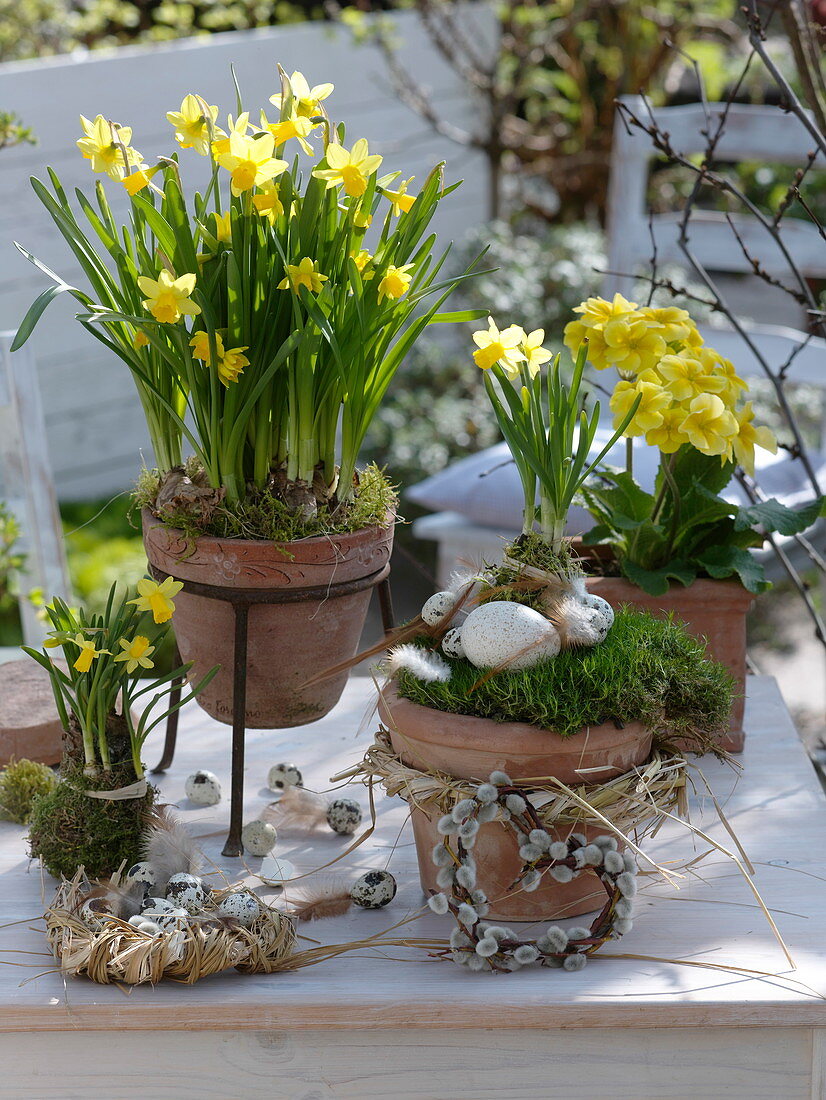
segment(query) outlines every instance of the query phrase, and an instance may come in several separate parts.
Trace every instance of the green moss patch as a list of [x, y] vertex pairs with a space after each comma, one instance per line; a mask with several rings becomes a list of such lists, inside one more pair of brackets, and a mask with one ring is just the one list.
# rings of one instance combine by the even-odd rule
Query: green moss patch
[[[448, 660], [453, 674], [449, 682], [424, 683], [405, 670], [399, 673], [399, 693], [415, 703], [449, 713], [473, 715], [503, 722], [525, 722], [569, 737], [585, 726], [614, 721], [624, 724], [636, 721], [644, 723], [663, 744], [678, 736], [704, 746], [727, 726], [733, 695], [733, 679], [722, 665], [705, 657], [705, 645], [688, 634], [680, 622], [656, 619], [650, 613], [622, 608], [605, 641], [596, 647], [565, 650], [557, 657], [524, 670], [498, 672], [482, 682], [485, 674], [465, 660]], [[420, 639], [418, 644], [432, 646], [432, 639]]]
[[11, 760], [7, 767], [0, 772], [0, 819], [22, 824], [28, 822], [35, 799], [52, 791], [57, 783], [57, 778], [53, 770], [44, 764], [24, 758], [20, 760]]

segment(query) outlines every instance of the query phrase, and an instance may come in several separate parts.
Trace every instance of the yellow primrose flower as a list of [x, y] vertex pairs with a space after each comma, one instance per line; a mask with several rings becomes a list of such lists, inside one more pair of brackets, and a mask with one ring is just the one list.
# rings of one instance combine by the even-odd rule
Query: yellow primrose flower
[[724, 358], [714, 349], [710, 347], [697, 348], [694, 353], [708, 372], [713, 372], [715, 377], [721, 384], [714, 392], [718, 392], [726, 405], [730, 408], [734, 407], [743, 393], [747, 392], [749, 388], [748, 383], [737, 375], [734, 366], [730, 360]]
[[213, 127], [218, 114], [218, 107], [208, 105], [201, 98], [188, 93], [183, 100], [179, 111], [168, 112], [165, 116], [175, 129], [175, 138], [182, 149], [192, 148], [197, 154], [205, 156], [209, 154]]
[[755, 468], [755, 447], [759, 447], [773, 454], [777, 454], [777, 441], [771, 430], [765, 426], [755, 427], [753, 423], [754, 417], [752, 402], [747, 402], [740, 411], [735, 414], [738, 430], [732, 441], [733, 453], [738, 463], [749, 476], [754, 476]]
[[128, 167], [136, 167], [142, 164], [143, 159], [139, 153], [129, 145], [132, 134], [132, 128], [116, 125], [98, 114], [93, 122], [81, 115], [80, 120], [84, 135], [76, 143], [84, 158], [90, 161], [92, 170], [97, 173], [104, 173], [114, 180], [122, 180]]
[[173, 598], [183, 587], [183, 582], [168, 577], [160, 583], [148, 578], [143, 578], [137, 582], [138, 597], [128, 602], [136, 605], [140, 612], [151, 612], [155, 623], [159, 624], [169, 621], [174, 613], [175, 609]]
[[588, 299], [575, 308], [573, 312], [582, 314], [581, 321], [587, 328], [602, 327], [610, 321], [622, 318], [634, 312], [637, 308], [637, 304], [626, 299], [620, 294], [616, 292], [611, 303], [600, 297], [593, 297]]
[[227, 350], [218, 365], [218, 375], [222, 383], [228, 388], [230, 383], [237, 381], [245, 366], [249, 365], [249, 359], [242, 353], [250, 349], [246, 346]]
[[137, 350], [150, 344], [150, 340], [142, 331], [137, 330], [133, 339], [133, 347]]
[[478, 331], [472, 334], [472, 338], [478, 349], [473, 354], [474, 361], [480, 369], [488, 370], [498, 362], [511, 377], [515, 377], [519, 371], [519, 364], [525, 361], [525, 355], [521, 347], [526, 337], [524, 331], [520, 326], [512, 325], [500, 332], [492, 317], [488, 317], [488, 329]]
[[382, 301], [385, 297], [392, 300], [402, 297], [409, 289], [412, 277], [408, 272], [415, 265], [411, 263], [399, 267], [389, 265], [378, 285], [378, 300]]
[[165, 323], [176, 323], [182, 315], [193, 316], [200, 314], [201, 308], [189, 298], [196, 285], [196, 275], [191, 273], [185, 274], [176, 279], [164, 268], [159, 274], [157, 281], [140, 275], [137, 280], [139, 288], [148, 296], [141, 304], [149, 311], [157, 321]]
[[[319, 115], [323, 109], [319, 104], [334, 91], [334, 85], [330, 83], [319, 84], [310, 88], [306, 79], [300, 71], [294, 71], [289, 79], [289, 83], [293, 98], [293, 109], [301, 117], [309, 117]], [[283, 98], [281, 94], [277, 93], [270, 97], [270, 102], [281, 110]]]
[[630, 410], [639, 395], [640, 403], [633, 418], [624, 431], [626, 437], [640, 436], [657, 428], [663, 423], [665, 411], [672, 403], [670, 394], [663, 388], [654, 370], [644, 371], [634, 382], [621, 380], [617, 383], [609, 403], [611, 409], [614, 414], [614, 426], [616, 430]]
[[665, 341], [659, 334], [650, 330], [644, 319], [640, 318], [625, 317], [606, 322], [601, 332], [606, 346], [604, 357], [605, 361], [614, 366], [622, 374], [637, 375], [654, 367], [667, 350]]
[[326, 180], [328, 189], [341, 184], [346, 194], [357, 197], [362, 195], [366, 191], [368, 180], [371, 174], [376, 171], [382, 162], [382, 156], [369, 154], [367, 141], [359, 138], [349, 152], [338, 143], [330, 143], [326, 148], [325, 155], [328, 167], [324, 169], [313, 169], [313, 176]]
[[118, 639], [123, 652], [114, 657], [115, 662], [126, 662], [126, 672], [131, 675], [138, 667], [150, 669], [155, 666], [149, 658], [156, 648], [149, 644], [149, 639], [141, 635], [137, 635], [130, 641], [124, 638]]
[[214, 234], [218, 242], [223, 243], [227, 243], [231, 242], [231, 210], [227, 210], [223, 215], [216, 212], [213, 215], [215, 225]]
[[391, 202], [392, 212], [394, 216], [399, 217], [402, 212], [407, 213], [412, 207], [416, 200], [416, 196], [407, 194], [407, 189], [416, 177], [410, 177], [407, 181], [402, 181], [397, 190], [393, 191], [387, 189], [383, 189], [382, 194]]
[[274, 139], [271, 133], [260, 134], [256, 137], [245, 136], [234, 132], [229, 136], [229, 150], [217, 157], [219, 165], [231, 173], [231, 188], [233, 195], [237, 196], [282, 174], [288, 167], [287, 161], [273, 158]]
[[679, 406], [675, 405], [662, 410], [662, 419], [660, 424], [645, 433], [645, 441], [650, 445], [658, 448], [662, 453], [669, 454], [676, 452], [682, 445], [688, 441], [681, 428], [687, 412]]
[[285, 119], [272, 123], [268, 122], [266, 116], [262, 110], [261, 115], [261, 127], [272, 135], [276, 146], [281, 146], [291, 139], [296, 139], [306, 153], [313, 156], [314, 151], [307, 138], [314, 129], [314, 125], [309, 118], [300, 116], [293, 112]]
[[252, 197], [253, 204], [258, 214], [268, 219], [270, 225], [274, 225], [278, 217], [284, 213], [284, 207], [281, 201], [277, 186], [272, 182], [266, 182], [259, 192]]
[[235, 121], [231, 115], [228, 116], [228, 134], [217, 127], [215, 131], [216, 137], [211, 146], [213, 155], [217, 159], [220, 155], [230, 153], [230, 141], [233, 133], [245, 138], [250, 127], [249, 118], [249, 112], [242, 112]]
[[732, 437], [738, 433], [738, 420], [726, 408], [719, 395], [707, 393], [698, 395], [690, 402], [688, 414], [681, 425], [681, 430], [695, 448], [705, 455], [727, 455], [732, 444]]
[[[211, 352], [208, 332], [203, 331], [199, 331], [194, 333], [189, 343], [193, 350], [192, 354], [194, 358], [204, 361], [207, 365], [211, 365]], [[215, 335], [215, 345], [218, 356], [224, 356], [224, 348], [222, 338], [217, 332]]]
[[552, 358], [552, 353], [542, 346], [545, 336], [544, 329], [537, 329], [528, 334], [522, 344], [522, 349], [525, 354], [527, 365], [532, 377], [536, 376], [541, 366]]
[[596, 327], [587, 327], [581, 320], [573, 320], [566, 325], [564, 331], [564, 343], [571, 351], [575, 358], [586, 338], [588, 342], [588, 361], [598, 370], [605, 369], [612, 365], [605, 358], [606, 347], [601, 329]]
[[662, 357], [657, 366], [658, 371], [664, 382], [666, 388], [677, 402], [688, 402], [700, 393], [722, 393], [726, 388], [726, 383], [723, 378], [708, 371], [698, 356], [692, 351], [684, 351], [679, 354], [669, 354]]
[[75, 644], [79, 646], [81, 651], [73, 666], [77, 671], [83, 673], [88, 672], [94, 659], [103, 654], [109, 654], [110, 651], [103, 649], [97, 650], [94, 640], [87, 640], [82, 633], [77, 633], [73, 640]]
[[315, 261], [308, 257], [304, 257], [298, 265], [287, 265], [287, 273], [278, 285], [276, 289], [292, 289], [296, 294], [300, 286], [305, 286], [309, 291], [316, 293], [320, 291], [324, 282], [328, 281], [328, 277], [318, 271]]
[[668, 344], [686, 340], [695, 326], [687, 310], [674, 306], [660, 308], [644, 307], [639, 310], [639, 314], [645, 319], [651, 329], [657, 332]]

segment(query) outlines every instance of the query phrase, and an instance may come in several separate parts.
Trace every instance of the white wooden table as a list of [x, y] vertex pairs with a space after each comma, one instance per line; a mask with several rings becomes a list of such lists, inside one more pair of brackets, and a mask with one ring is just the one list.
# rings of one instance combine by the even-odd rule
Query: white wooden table
[[[219, 1100], [264, 1096], [293, 1100], [545, 1098], [639, 1100], [822, 1100], [826, 1091], [826, 800], [772, 680], [751, 681], [746, 721], [749, 737], [740, 779], [710, 759], [701, 765], [756, 868], [756, 882], [798, 964], [792, 972], [737, 868], [712, 854], [679, 891], [644, 878], [633, 931], [576, 974], [533, 968], [509, 975], [473, 974], [409, 948], [348, 954], [298, 972], [256, 977], [227, 972], [190, 987], [171, 984], [125, 991], [51, 973], [38, 917], [53, 885], [25, 856], [22, 828], [0, 823], [0, 961], [0, 1098], [200, 1099]], [[248, 734], [247, 819], [269, 800], [264, 783], [270, 764], [292, 759], [315, 789], [359, 757], [372, 731], [372, 681], [354, 677], [335, 712], [311, 728]], [[379, 913], [361, 911], [301, 928], [304, 933], [330, 944], [364, 938], [419, 910], [423, 903], [404, 803], [381, 798], [376, 833], [337, 867], [350, 878], [370, 868], [390, 866], [400, 885], [395, 903]], [[207, 852], [234, 879], [246, 873], [243, 863], [219, 857], [229, 807], [193, 808], [182, 795], [185, 776], [200, 766], [215, 771], [228, 787], [230, 730], [191, 707], [182, 716], [178, 756], [161, 785], [163, 798], [174, 803]], [[347, 840], [321, 829], [311, 837], [283, 833], [276, 851], [307, 872], [346, 848]], [[647, 846], [657, 860], [686, 860], [706, 846], [670, 825]], [[659, 961], [609, 957], [623, 952], [768, 972], [768, 978]], [[692, 799], [692, 821], [729, 842], [708, 799]], [[427, 912], [408, 928], [411, 936], [448, 936], [450, 921]], [[350, 792], [368, 805], [362, 788]]]

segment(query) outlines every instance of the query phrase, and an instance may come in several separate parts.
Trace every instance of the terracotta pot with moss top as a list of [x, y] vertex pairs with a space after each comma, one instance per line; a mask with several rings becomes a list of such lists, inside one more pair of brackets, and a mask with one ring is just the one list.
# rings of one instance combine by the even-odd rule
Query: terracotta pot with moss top
[[[620, 729], [612, 723], [589, 727], [568, 738], [531, 725], [449, 713], [421, 706], [399, 696], [392, 682], [382, 690], [378, 713], [389, 732], [393, 747], [406, 764], [424, 771], [445, 773], [456, 778], [485, 782], [493, 770], [503, 770], [514, 782], [552, 776], [571, 786], [608, 781], [645, 762], [651, 753], [653, 735], [640, 724], [631, 722]], [[599, 910], [605, 902], [605, 889], [595, 874], [586, 868], [569, 883], [561, 884], [544, 874], [540, 887], [534, 892], [508, 891], [523, 866], [513, 829], [500, 821], [481, 825], [474, 850], [477, 867], [477, 886], [489, 897], [491, 919], [510, 921], [563, 919]], [[436, 829], [441, 810], [410, 808], [423, 890], [428, 894], [440, 891], [435, 879], [439, 869], [431, 861], [432, 848], [443, 839]], [[574, 830], [591, 840], [607, 830], [576, 825], [563, 831], [551, 831], [555, 839], [565, 839]]]
[[[348, 678], [346, 672], [313, 685], [305, 686], [318, 672], [355, 656], [373, 588], [386, 574], [393, 543], [393, 515], [385, 527], [369, 527], [350, 533], [313, 537], [286, 543], [201, 536], [194, 538], [160, 523], [147, 509], [142, 512], [144, 542], [149, 562], [161, 572], [185, 582], [175, 599], [175, 633], [182, 660], [195, 662], [189, 678], [195, 683], [217, 663], [221, 669], [196, 699], [201, 707], [219, 721], [232, 724], [235, 614], [232, 603], [199, 594], [186, 583], [230, 589], [235, 597], [249, 596], [245, 723], [248, 728], [285, 728], [309, 723], [324, 717], [338, 701]], [[255, 602], [256, 597], [267, 591], [299, 597], [287, 602]]]

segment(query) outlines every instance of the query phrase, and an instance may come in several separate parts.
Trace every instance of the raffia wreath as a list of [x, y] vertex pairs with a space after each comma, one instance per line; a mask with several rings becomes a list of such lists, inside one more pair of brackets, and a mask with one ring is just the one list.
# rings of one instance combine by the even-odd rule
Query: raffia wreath
[[[471, 970], [513, 971], [534, 963], [577, 972], [606, 941], [618, 939], [631, 929], [632, 898], [636, 892], [637, 864], [632, 855], [619, 853], [615, 837], [600, 836], [590, 842], [580, 833], [573, 832], [566, 841], [554, 840], [529, 802], [504, 772], [494, 771], [487, 782], [477, 786], [473, 797], [461, 799], [436, 825], [444, 840], [435, 846], [431, 857], [438, 868], [437, 883], [443, 892], [430, 896], [429, 907], [439, 915], [452, 914], [458, 924], [449, 938], [453, 961]], [[523, 867], [509, 889], [536, 890], [545, 872], [562, 884], [589, 868], [595, 872], [608, 895], [605, 904], [589, 928], [550, 925], [536, 938], [522, 938], [510, 928], [482, 923], [489, 910], [487, 896], [476, 888], [476, 865], [472, 852], [480, 826], [496, 819], [507, 822], [517, 835]]]

